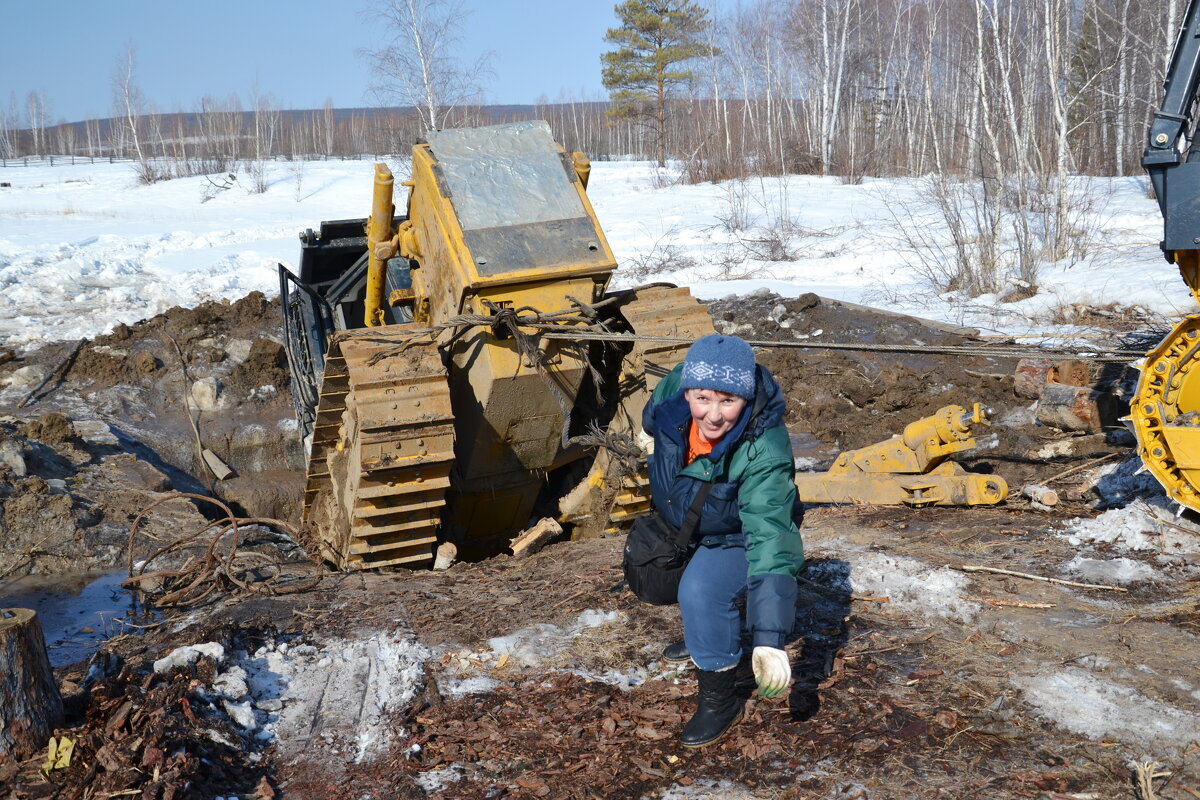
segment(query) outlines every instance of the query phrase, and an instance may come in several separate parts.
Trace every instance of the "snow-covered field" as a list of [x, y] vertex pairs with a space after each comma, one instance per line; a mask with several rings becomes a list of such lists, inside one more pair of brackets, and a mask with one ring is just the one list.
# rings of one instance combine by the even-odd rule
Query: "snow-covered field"
[[[936, 294], [923, 276], [903, 226], [919, 226], [924, 238], [949, 242], [946, 226], [923, 202], [920, 179], [868, 180], [860, 185], [845, 185], [835, 178], [797, 176], [689, 186], [673, 184], [645, 162], [595, 162], [588, 193], [621, 265], [615, 287], [665, 279], [689, 286], [704, 300], [766, 287], [787, 296], [808, 292], [994, 331], [1024, 333], [1049, 331], [1055, 310], [1075, 304], [1132, 307], [1173, 319], [1195, 307], [1176, 271], [1158, 254], [1161, 220], [1142, 178], [1092, 180], [1083, 190], [1088, 210], [1076, 222], [1089, 239], [1089, 254], [1081, 260], [1042, 266], [1037, 296], [1010, 304], [990, 295], [972, 298]], [[325, 220], [366, 216], [370, 206], [371, 160], [268, 164], [266, 193], [254, 194], [244, 174], [223, 190], [224, 176], [186, 178], [143, 187], [137, 183], [130, 163], [76, 163], [57, 158], [53, 166], [32, 162], [0, 169], [0, 205], [0, 344], [17, 345], [100, 334], [115, 324], [147, 318], [173, 305], [194, 305], [206, 299], [237, 298], [253, 290], [276, 293], [278, 262], [295, 269], [299, 254], [298, 233]], [[791, 228], [781, 243], [796, 260], [762, 261], [772, 232]], [[406, 162], [391, 163], [397, 176], [407, 174]]]

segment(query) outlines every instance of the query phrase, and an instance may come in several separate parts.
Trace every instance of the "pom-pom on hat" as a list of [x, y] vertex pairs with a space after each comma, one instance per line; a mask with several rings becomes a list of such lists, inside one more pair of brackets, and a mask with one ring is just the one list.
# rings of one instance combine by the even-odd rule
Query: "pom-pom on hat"
[[750, 399], [755, 395], [755, 359], [750, 345], [741, 338], [712, 333], [697, 340], [687, 351], [682, 373], [681, 388], [686, 389], [711, 389]]

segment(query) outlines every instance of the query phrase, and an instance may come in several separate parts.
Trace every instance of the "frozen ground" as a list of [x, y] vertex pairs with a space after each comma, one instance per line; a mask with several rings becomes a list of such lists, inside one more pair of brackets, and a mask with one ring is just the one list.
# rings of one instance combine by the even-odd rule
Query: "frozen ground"
[[[878, 179], [847, 186], [832, 178], [797, 176], [718, 184], [664, 185], [653, 167], [641, 162], [596, 162], [588, 193], [621, 266], [615, 286], [665, 279], [689, 286], [704, 300], [766, 287], [789, 297], [806, 291], [998, 332], [1046, 331], [1055, 310], [1075, 305], [1135, 307], [1172, 320], [1194, 307], [1182, 282], [1157, 251], [1162, 221], [1140, 178], [1090, 180], [1079, 185], [1079, 229], [1087, 232], [1090, 253], [1082, 260], [1043, 266], [1038, 295], [1012, 304], [990, 297], [937, 296], [918, 270], [919, 260], [907, 245], [902, 225], [921, 227], [934, 241], [948, 242], [945, 228], [922, 202], [921, 180]], [[95, 336], [119, 322], [132, 323], [176, 305], [193, 305], [205, 299], [238, 298], [253, 290], [276, 293], [278, 263], [295, 270], [299, 252], [298, 233], [325, 220], [365, 216], [370, 207], [371, 160], [269, 164], [267, 192], [254, 194], [244, 176], [220, 190], [208, 176], [138, 186], [129, 163], [75, 163], [58, 159], [53, 164], [9, 165], [0, 175], [11, 187], [0, 189], [0, 344]], [[762, 241], [782, 218], [793, 232], [784, 240], [795, 261], [762, 261]], [[392, 162], [396, 175], [407, 174], [407, 162]]]

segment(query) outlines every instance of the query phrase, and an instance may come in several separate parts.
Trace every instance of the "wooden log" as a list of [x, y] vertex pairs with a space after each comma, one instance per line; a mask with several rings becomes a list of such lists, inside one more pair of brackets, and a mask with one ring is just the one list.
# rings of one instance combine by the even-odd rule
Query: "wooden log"
[[1030, 399], [1037, 399], [1048, 382], [1073, 386], [1086, 386], [1090, 384], [1088, 368], [1086, 364], [1080, 361], [1067, 359], [1027, 358], [1018, 361], [1014, 374], [1014, 391], [1018, 396]]
[[554, 518], [543, 518], [532, 527], [522, 532], [510, 542], [510, 548], [515, 556], [519, 558], [534, 554], [544, 547], [552, 538], [562, 534], [562, 528]]
[[46, 748], [48, 739], [63, 720], [63, 704], [49, 661], [42, 630], [35, 611], [21, 608], [0, 609], [0, 756], [22, 759]]
[[1046, 506], [1054, 506], [1058, 504], [1059, 500], [1058, 493], [1046, 486], [1031, 484], [1025, 486], [1020, 493], [1031, 500]]
[[1100, 393], [1087, 387], [1071, 386], [1049, 382], [1043, 386], [1037, 405], [1036, 416], [1037, 422], [1067, 431], [1097, 432], [1101, 430], [1101, 415], [1098, 403]]

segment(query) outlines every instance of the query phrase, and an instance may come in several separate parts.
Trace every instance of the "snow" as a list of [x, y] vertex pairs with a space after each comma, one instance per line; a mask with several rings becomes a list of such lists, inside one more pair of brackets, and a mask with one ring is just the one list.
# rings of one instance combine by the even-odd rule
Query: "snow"
[[968, 594], [969, 577], [948, 568], [933, 568], [915, 559], [875, 552], [855, 553], [851, 577], [855, 594], [889, 597], [889, 607], [904, 612], [935, 615], [967, 622], [971, 621], [979, 610], [978, 604], [962, 599], [961, 594]]
[[1087, 582], [1119, 585], [1123, 586], [1140, 581], [1148, 580], [1157, 574], [1155, 569], [1143, 563], [1126, 558], [1102, 559], [1090, 558], [1078, 555], [1062, 566], [1065, 572]]
[[[922, 179], [872, 179], [850, 186], [828, 177], [796, 176], [717, 184], [664, 185], [648, 163], [594, 162], [588, 194], [621, 266], [613, 281], [617, 288], [656, 279], [688, 285], [704, 299], [765, 289], [793, 297], [806, 291], [845, 301], [881, 304], [893, 310], [976, 327], [990, 332], [1068, 334], [1074, 329], [1048, 322], [1056, 309], [1082, 304], [1136, 306], [1172, 320], [1195, 308], [1178, 272], [1160, 256], [1161, 217], [1141, 178], [1090, 179], [1077, 186], [1082, 208], [1077, 226], [1095, 237], [1089, 256], [1042, 267], [1037, 296], [1006, 304], [994, 296], [967, 298], [933, 291], [905, 239], [905, 226], [920, 223], [945, 238], [924, 204]], [[239, 183], [217, 193], [205, 175], [139, 186], [130, 164], [60, 160], [9, 165], [0, 174], [13, 187], [0, 190], [0, 344], [11, 346], [100, 334], [119, 322], [132, 323], [176, 305], [194, 305], [206, 299], [236, 299], [253, 290], [277, 293], [277, 263], [296, 271], [300, 249], [297, 234], [326, 220], [366, 216], [370, 204], [372, 160], [307, 162], [301, 174], [288, 161], [267, 164], [267, 191], [258, 195]], [[795, 232], [783, 238], [795, 261], [766, 261], [753, 243], [781, 220]], [[391, 159], [398, 179], [408, 174], [407, 160]], [[739, 203], [744, 225], [729, 224]], [[638, 265], [658, 270], [635, 276]]]
[[533, 667], [565, 648], [570, 640], [582, 634], [585, 630], [618, 621], [623, 616], [618, 612], [602, 612], [592, 609], [587, 609], [579, 614], [575, 621], [565, 628], [545, 623], [526, 627], [506, 636], [489, 639], [488, 643], [493, 653], [499, 656], [507, 655], [514, 663], [526, 667]]
[[192, 665], [201, 657], [208, 657], [219, 663], [225, 658], [225, 647], [216, 641], [202, 644], [184, 646], [175, 649], [168, 655], [154, 662], [153, 666], [155, 674], [164, 674], [177, 667], [184, 667]]
[[1086, 543], [1111, 544], [1122, 550], [1162, 552], [1163, 557], [1200, 554], [1200, 528], [1183, 518], [1177, 518], [1167, 507], [1167, 500], [1160, 490], [1159, 496], [1146, 499], [1137, 499], [1125, 506], [1111, 509], [1094, 518], [1083, 518], [1072, 520], [1063, 534], [1072, 545]]
[[348, 756], [357, 764], [386, 749], [394, 737], [403, 734], [389, 723], [390, 714], [406, 707], [419, 687], [422, 667], [430, 652], [410, 635], [396, 632], [382, 632], [360, 639], [330, 639], [317, 646], [306, 644], [291, 646], [286, 642], [261, 647], [254, 654], [238, 653], [237, 663], [216, 677], [212, 687], [219, 697], [221, 706], [235, 724], [262, 742], [278, 741], [281, 749], [289, 753], [303, 749], [311, 738], [319, 734], [328, 747], [349, 742]]
[[1114, 738], [1127, 742], [1139, 742], [1145, 749], [1145, 757], [1179, 753], [1192, 743], [1200, 726], [1200, 715], [1182, 711], [1145, 696], [1128, 687], [1104, 681], [1083, 670], [1071, 667], [1032, 676], [1017, 677], [1013, 680], [1023, 691], [1026, 699], [1039, 713], [1067, 729], [1094, 739]]
[[[624, 621], [624, 615], [615, 611], [607, 612], [587, 608], [564, 626], [542, 623], [521, 628], [505, 636], [494, 637], [488, 640], [488, 648], [478, 652], [467, 650], [457, 652], [449, 663], [459, 674], [446, 673], [439, 680], [439, 691], [455, 700], [470, 694], [488, 693], [501, 684], [498, 680], [490, 676], [478, 674], [477, 670], [493, 670], [509, 664], [527, 668], [540, 667], [567, 651], [573, 641], [589, 630]], [[596, 673], [583, 670], [571, 670], [587, 680], [599, 681], [627, 688], [643, 683], [649, 676], [646, 670], [636, 669], [630, 672], [611, 671]]]

